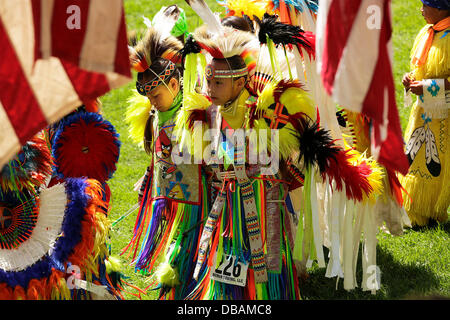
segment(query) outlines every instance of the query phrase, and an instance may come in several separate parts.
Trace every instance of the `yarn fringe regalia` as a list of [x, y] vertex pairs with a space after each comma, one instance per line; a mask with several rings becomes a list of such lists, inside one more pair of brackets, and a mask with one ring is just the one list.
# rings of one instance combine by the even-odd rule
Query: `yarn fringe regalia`
[[[195, 284], [192, 280], [192, 273], [198, 252], [196, 250], [204, 218], [208, 209], [207, 197], [203, 195], [201, 205], [193, 205], [179, 202], [168, 199], [158, 199], [152, 200], [150, 195], [152, 182], [151, 175], [146, 182], [144, 193], [133, 231], [133, 236], [130, 242], [122, 251], [122, 255], [127, 253], [126, 257], [134, 262], [136, 272], [150, 276], [153, 281], [145, 290], [157, 283], [160, 290], [160, 299], [183, 299], [192, 289]], [[207, 196], [206, 181], [203, 176], [203, 194]]]
[[[232, 178], [224, 179], [222, 188], [217, 193], [216, 202], [223, 205], [221, 210], [210, 212], [202, 237], [201, 258], [197, 266], [197, 286], [188, 297], [192, 299], [212, 299], [299, 298], [298, 283], [285, 281], [281, 286], [278, 278], [273, 278], [273, 271], [269, 267], [267, 281], [255, 281], [261, 265], [250, 259], [248, 233], [243, 221], [240, 192], [245, 202], [253, 197], [256, 203], [262, 206], [255, 209], [260, 232], [268, 249], [274, 234], [281, 235], [280, 268], [283, 279], [290, 279], [297, 271], [293, 265], [294, 260], [309, 268], [314, 260], [322, 268], [327, 267], [326, 277], [344, 278], [344, 289], [351, 290], [356, 287], [356, 265], [362, 233], [363, 237], [363, 270], [362, 289], [374, 291], [379, 289], [379, 284], [371, 287], [366, 284], [368, 267], [376, 264], [376, 240], [377, 226], [374, 201], [384, 191], [383, 172], [377, 163], [365, 154], [358, 152], [344, 143], [334, 112], [326, 113], [335, 107], [331, 100], [326, 97], [315, 74], [315, 34], [305, 32], [299, 26], [301, 21], [308, 21], [309, 30], [314, 30], [314, 1], [297, 11], [289, 11], [285, 2], [279, 4], [279, 16], [264, 14], [262, 19], [254, 18], [257, 22], [257, 36], [256, 65], [250, 76], [249, 86], [257, 97], [256, 104], [247, 104], [249, 111], [246, 125], [255, 130], [272, 129], [279, 131], [279, 143], [273, 147], [271, 142], [257, 146], [279, 154], [282, 161], [289, 164], [290, 172], [300, 185], [288, 193], [289, 188], [278, 191], [282, 198], [265, 201], [270, 184], [281, 186], [286, 182], [282, 178], [260, 177], [256, 174], [251, 175], [253, 191], [245, 190]], [[214, 58], [224, 58], [244, 52], [246, 48], [254, 45], [254, 40], [237, 42], [231, 34], [241, 34], [237, 30], [226, 32], [224, 26], [216, 33], [203, 27], [192, 34], [203, 50]], [[243, 287], [223, 283], [212, 279], [214, 269], [231, 255], [240, 261], [251, 262], [247, 276], [247, 285]], [[280, 205], [280, 221], [284, 221], [280, 229], [278, 224], [268, 221], [279, 215], [266, 215], [266, 210], [273, 205], [272, 200], [282, 200], [286, 205]], [[272, 266], [275, 249], [262, 251], [266, 262]], [[298, 222], [295, 232], [289, 232], [287, 222], [291, 216]], [[288, 204], [294, 196], [301, 199], [294, 212], [292, 202], [289, 210]], [[330, 249], [330, 259], [326, 266], [323, 245]], [[207, 9], [192, 7], [202, 17], [209, 14]], [[230, 49], [234, 43], [240, 43], [234, 51]], [[258, 177], [264, 181], [262, 190]], [[295, 70], [289, 63], [295, 60]]]
[[[135, 265], [135, 271], [148, 276], [152, 282], [145, 290], [155, 286], [159, 291], [159, 299], [184, 299], [196, 283], [192, 279], [197, 253], [196, 249], [204, 218], [208, 211], [208, 195], [205, 176], [201, 171], [200, 166], [195, 164], [174, 166], [170, 167], [171, 171], [167, 173], [162, 165], [171, 162], [170, 154], [163, 160], [154, 149], [150, 155], [150, 163], [140, 188], [139, 209], [136, 219], [131, 240], [121, 253]], [[130, 135], [134, 141], [140, 144], [145, 138], [144, 134], [146, 126], [152, 126], [152, 141], [165, 140], [166, 145], [171, 145], [173, 138], [190, 149], [194, 144], [192, 139], [199, 139], [198, 135], [193, 134], [195, 121], [205, 121], [205, 111], [210, 102], [203, 96], [196, 93], [197, 79], [191, 76], [197, 74], [198, 65], [205, 67], [206, 61], [202, 55], [196, 41], [189, 36], [184, 47], [178, 42], [170, 40], [170, 50], [184, 67], [182, 92], [178, 93], [177, 108], [170, 118], [159, 123], [161, 113], [151, 108], [148, 98], [134, 94], [129, 100], [126, 117]], [[196, 200], [189, 201], [194, 197], [189, 191], [190, 200], [171, 195], [164, 186], [165, 183], [183, 188], [188, 188], [195, 184], [201, 186], [191, 191], [196, 193]], [[150, 44], [140, 45], [149, 56], [151, 52], [150, 47], [163, 45], [163, 41], [156, 41], [157, 36], [141, 40]], [[153, 50], [152, 59], [161, 57], [168, 59], [164, 54], [160, 56], [165, 50]], [[199, 175], [195, 182], [192, 182], [195, 173]], [[159, 31], [148, 29], [147, 33], [155, 33]], [[139, 42], [135, 48], [139, 52]]]
[[[215, 206], [209, 214], [202, 236], [196, 271], [197, 285], [187, 299], [299, 299], [300, 295], [296, 270], [292, 259], [293, 241], [290, 225], [291, 214], [283, 203], [287, 195], [287, 189], [281, 176], [277, 174], [267, 176], [255, 171], [244, 172], [248, 177], [248, 182], [243, 176], [238, 177], [236, 167], [229, 174], [235, 173], [236, 177], [223, 178], [222, 187], [215, 188]], [[298, 142], [297, 136], [290, 136], [291, 131], [295, 133], [289, 120], [289, 116], [300, 112], [300, 105], [305, 102], [304, 113], [315, 119], [315, 108], [307, 96], [299, 83], [280, 84], [281, 77], [279, 73], [260, 68], [263, 63], [270, 63], [274, 59], [260, 59], [260, 43], [254, 35], [223, 27], [227, 31], [220, 35], [197, 30], [193, 34], [195, 39], [206, 52], [215, 58], [224, 58], [239, 55], [243, 52], [252, 52], [254, 59], [254, 79], [249, 86], [258, 96], [256, 103], [251, 108], [250, 118], [245, 123], [245, 128], [250, 128], [262, 132], [262, 129], [280, 130], [280, 155], [285, 161]], [[231, 258], [248, 265], [245, 286], [234, 285], [216, 280], [213, 276], [214, 269]], [[270, 142], [264, 145], [258, 145], [260, 151], [264, 148], [275, 153]], [[237, 146], [236, 154], [246, 154], [245, 146]], [[247, 95], [241, 95], [245, 98], [238, 97], [238, 105], [244, 105]], [[258, 238], [266, 245], [260, 250]], [[250, 210], [249, 203], [254, 203], [256, 208]], [[275, 54], [283, 53], [274, 47]], [[250, 40], [241, 42], [246, 37]], [[257, 72], [264, 70], [264, 74]]]
[[196, 88], [202, 86], [201, 81], [199, 84], [198, 79], [203, 79], [204, 71], [206, 64], [206, 58], [201, 52], [201, 47], [194, 38], [193, 36], [189, 36], [184, 47], [180, 52], [183, 57], [183, 65], [184, 69], [183, 74], [183, 103], [176, 120], [175, 125], [178, 131], [176, 134], [176, 141], [179, 142], [182, 149], [187, 151], [197, 159], [202, 159], [203, 151], [209, 138], [207, 132], [208, 124], [207, 126], [208, 119], [207, 110], [211, 103], [210, 99], [196, 91]]
[[448, 187], [448, 182], [450, 178], [450, 159], [448, 134], [449, 120], [449, 114], [448, 109], [450, 94], [442, 85], [438, 85], [438, 81], [449, 81], [450, 59], [450, 29], [430, 33], [431, 26], [427, 24], [418, 32], [411, 51], [411, 59], [430, 35], [434, 34], [432, 42], [423, 64], [416, 65], [413, 58], [410, 65], [411, 77], [417, 81], [430, 82], [436, 84], [423, 89], [424, 95], [418, 96], [411, 108], [411, 112], [404, 136], [407, 145], [405, 151], [411, 163], [408, 174], [400, 178], [401, 183], [404, 188], [403, 195], [405, 202], [405, 208], [413, 225], [424, 226], [428, 224], [431, 219], [443, 223], [448, 220], [448, 208], [450, 204], [450, 191]]
[[[210, 241], [211, 245], [208, 256], [199, 273], [197, 285], [187, 298], [195, 300], [201, 299], [212, 300], [285, 300], [300, 299], [300, 295], [297, 272], [293, 266], [292, 247], [292, 241], [285, 227], [289, 224], [289, 214], [285, 206], [280, 206], [280, 219], [279, 230], [272, 230], [280, 235], [279, 243], [280, 247], [279, 266], [277, 270], [268, 270], [268, 282], [255, 282], [255, 268], [249, 267], [247, 271], [247, 281], [244, 287], [224, 283], [211, 279], [211, 273], [230, 256], [235, 256], [239, 262], [249, 262], [251, 254], [250, 250], [249, 239], [246, 235], [245, 214], [240, 195], [244, 190], [236, 184], [226, 190], [226, 200], [224, 208], [218, 220]], [[267, 231], [265, 221], [268, 219], [265, 208], [269, 206], [266, 195], [268, 191], [278, 193], [276, 201], [280, 201], [287, 196], [282, 185], [261, 179], [254, 179], [253, 190], [257, 206], [258, 221], [261, 221], [261, 233], [266, 240]]]

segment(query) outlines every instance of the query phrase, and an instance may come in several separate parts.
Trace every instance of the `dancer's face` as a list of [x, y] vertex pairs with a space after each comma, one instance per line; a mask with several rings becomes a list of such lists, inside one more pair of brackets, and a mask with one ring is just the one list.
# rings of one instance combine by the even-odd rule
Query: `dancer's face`
[[[215, 77], [207, 81], [207, 93], [210, 98], [215, 105], [223, 105], [229, 102], [234, 100], [239, 94], [244, 87], [245, 83], [245, 76], [237, 79], [227, 78], [219, 78]], [[211, 65], [214, 70], [229, 70], [230, 68], [227, 62], [223, 60], [218, 60], [212, 59]]]
[[[180, 89], [179, 83], [176, 78], [171, 78], [167, 84], [161, 84], [146, 94], [147, 98], [148, 98], [152, 106], [154, 106], [159, 112], [164, 112], [170, 109], [174, 100]], [[143, 85], [151, 80], [144, 77], [138, 81]]]
[[428, 24], [434, 24], [449, 16], [449, 10], [442, 10], [428, 6], [424, 4], [423, 4], [421, 8], [421, 12], [423, 17]]

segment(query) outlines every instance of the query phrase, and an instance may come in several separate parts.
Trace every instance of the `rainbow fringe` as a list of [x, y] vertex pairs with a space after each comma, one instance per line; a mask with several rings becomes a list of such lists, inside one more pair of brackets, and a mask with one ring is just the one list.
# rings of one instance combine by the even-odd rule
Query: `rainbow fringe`
[[[287, 221], [286, 216], [290, 214], [285, 206], [280, 204], [281, 228], [281, 242], [280, 253], [281, 267], [279, 272], [268, 271], [269, 280], [265, 283], [255, 283], [254, 272], [251, 262], [250, 248], [245, 219], [240, 187], [236, 184], [226, 188], [227, 200], [212, 236], [210, 250], [206, 261], [201, 270], [196, 286], [186, 298], [195, 300], [199, 299], [210, 300], [264, 300], [268, 299], [285, 300], [301, 299], [296, 271], [292, 256], [292, 249], [288, 240], [289, 236], [286, 227]], [[244, 287], [218, 282], [210, 278], [211, 270], [219, 265], [226, 255], [235, 255], [241, 262], [249, 263], [246, 286]], [[265, 218], [265, 191], [268, 181], [255, 179], [252, 184], [257, 206], [258, 218], [261, 228], [261, 232], [264, 244], [266, 237]], [[285, 199], [284, 191], [280, 184], [279, 200]], [[264, 245], [264, 253], [267, 254], [267, 246]], [[214, 265], [214, 257], [216, 257], [216, 265]]]
[[160, 291], [160, 299], [184, 299], [197, 283], [192, 279], [198, 253], [196, 249], [202, 232], [204, 219], [208, 211], [206, 180], [202, 177], [203, 192], [202, 205], [193, 205], [165, 199], [149, 199], [151, 179], [147, 182], [139, 212], [137, 216], [132, 238], [129, 244], [123, 250], [121, 254], [128, 252], [127, 259], [132, 255], [132, 260], [135, 265], [135, 271], [148, 275], [155, 280], [146, 290], [156, 282]]

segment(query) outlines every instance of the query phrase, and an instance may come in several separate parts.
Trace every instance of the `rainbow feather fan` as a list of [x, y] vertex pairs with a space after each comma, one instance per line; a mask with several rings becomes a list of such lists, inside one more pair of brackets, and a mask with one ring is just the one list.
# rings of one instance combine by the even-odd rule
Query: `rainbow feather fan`
[[[115, 271], [110, 266], [106, 241], [108, 237], [108, 223], [105, 210], [106, 205], [103, 200], [103, 191], [98, 181], [80, 178], [69, 178], [62, 184], [57, 184], [50, 188], [41, 189], [38, 195], [25, 192], [20, 198], [13, 192], [0, 196], [0, 231], [1, 235], [0, 266], [0, 299], [48, 300], [53, 299], [90, 299], [95, 296], [109, 299], [121, 298], [119, 282], [114, 283], [110, 277]], [[98, 290], [85, 290], [73, 281], [72, 271], [80, 281], [90, 282], [91, 288]]]
[[43, 185], [52, 172], [52, 160], [51, 153], [42, 132], [35, 136], [23, 146], [20, 152], [16, 155], [14, 159], [8, 162], [2, 169], [0, 173], [0, 194], [13, 190], [19, 192], [26, 190], [32, 191], [37, 187]]
[[87, 112], [78, 112], [62, 120], [55, 134], [53, 145], [53, 154], [55, 161], [55, 171], [58, 177], [62, 179], [70, 177], [88, 177], [99, 181], [104, 182], [111, 178], [116, 169], [116, 165], [119, 157], [121, 144], [118, 138], [119, 136], [112, 124], [104, 119], [100, 114]]

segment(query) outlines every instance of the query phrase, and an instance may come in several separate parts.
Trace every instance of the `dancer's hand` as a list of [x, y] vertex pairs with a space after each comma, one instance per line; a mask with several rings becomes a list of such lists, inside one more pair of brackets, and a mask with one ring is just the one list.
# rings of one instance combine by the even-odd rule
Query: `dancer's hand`
[[421, 81], [414, 81], [410, 83], [409, 87], [412, 93], [416, 95], [423, 95], [423, 82]]
[[411, 74], [409, 73], [407, 73], [403, 76], [402, 83], [407, 91], [410, 89], [410, 85], [414, 80], [411, 76]]

